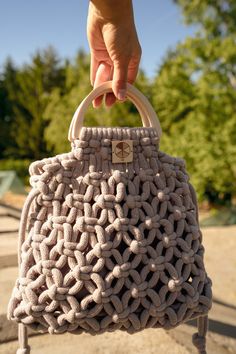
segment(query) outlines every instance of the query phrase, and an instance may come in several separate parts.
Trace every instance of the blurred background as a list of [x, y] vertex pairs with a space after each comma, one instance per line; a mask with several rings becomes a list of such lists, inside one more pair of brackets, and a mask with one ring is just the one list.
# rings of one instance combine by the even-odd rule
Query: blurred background
[[[213, 317], [210, 324], [212, 332], [210, 347], [212, 353], [235, 353], [236, 288], [235, 283], [236, 209], [236, 0], [147, 0], [133, 0], [137, 30], [143, 52], [139, 75], [135, 84], [149, 99], [158, 115], [163, 131], [160, 149], [172, 155], [184, 158], [193, 184], [196, 189], [199, 203], [201, 225], [204, 229], [207, 265], [214, 282], [215, 296]], [[0, 289], [11, 289], [16, 272], [16, 235], [20, 213], [29, 185], [29, 165], [32, 161], [70, 151], [70, 145], [67, 139], [68, 128], [74, 112], [81, 101], [92, 89], [89, 79], [90, 58], [86, 34], [88, 1], [74, 0], [67, 2], [60, 0], [41, 1], [31, 0], [10, 0], [0, 2], [1, 9], [0, 54], [0, 236], [1, 243], [0, 264]], [[110, 110], [105, 107], [88, 110], [85, 121], [85, 126], [141, 126], [141, 120], [134, 106], [129, 102], [115, 104]], [[14, 335], [7, 335], [8, 331], [0, 331], [0, 342], [8, 342], [0, 354], [13, 353]], [[178, 351], [177, 342], [184, 346], [186, 331], [166, 339], [175, 341], [176, 353], [188, 353], [186, 346]], [[5, 303], [0, 312], [5, 316]], [[10, 272], [6, 281], [6, 268]]]

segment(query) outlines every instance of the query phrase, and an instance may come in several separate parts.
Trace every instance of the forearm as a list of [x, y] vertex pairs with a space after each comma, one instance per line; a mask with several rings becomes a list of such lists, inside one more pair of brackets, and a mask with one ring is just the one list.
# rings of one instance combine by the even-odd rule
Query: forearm
[[126, 21], [130, 21], [133, 22], [134, 20], [133, 11], [132, 0], [90, 0], [90, 4], [92, 5], [94, 9], [93, 9], [97, 16], [104, 20], [108, 22], [117, 23]]

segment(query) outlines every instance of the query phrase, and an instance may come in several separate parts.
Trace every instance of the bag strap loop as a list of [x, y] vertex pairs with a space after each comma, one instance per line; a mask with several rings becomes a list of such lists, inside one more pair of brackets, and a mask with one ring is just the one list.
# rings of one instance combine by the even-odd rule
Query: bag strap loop
[[206, 316], [202, 316], [198, 317], [197, 322], [198, 328], [198, 332], [193, 334], [192, 339], [193, 345], [198, 349], [198, 353], [201, 354], [207, 354], [206, 349], [206, 336], [208, 328], [208, 315], [204, 315]]
[[[144, 127], [153, 127], [157, 132], [159, 139], [161, 138], [162, 132], [159, 120], [152, 106], [146, 97], [136, 88], [132, 84], [127, 83], [127, 97], [133, 102], [140, 114], [142, 121]], [[107, 93], [112, 92], [112, 81], [107, 81], [96, 88], [90, 92], [80, 104], [75, 112], [70, 125], [68, 136], [68, 139], [71, 143], [74, 140], [79, 138], [81, 130], [83, 125], [85, 113], [92, 101], [99, 96]]]

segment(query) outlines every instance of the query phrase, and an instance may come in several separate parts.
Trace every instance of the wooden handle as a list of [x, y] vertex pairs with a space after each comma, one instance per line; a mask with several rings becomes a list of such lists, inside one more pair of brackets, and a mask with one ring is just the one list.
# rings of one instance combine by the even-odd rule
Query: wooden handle
[[[157, 116], [153, 108], [147, 98], [136, 88], [132, 84], [127, 83], [127, 98], [129, 98], [131, 102], [133, 102], [140, 114], [142, 121], [144, 127], [153, 127], [157, 132], [159, 139], [161, 138], [162, 130]], [[74, 140], [79, 138], [81, 129], [83, 125], [85, 113], [89, 106], [95, 98], [112, 91], [112, 81], [107, 81], [96, 88], [90, 92], [80, 104], [75, 112], [70, 125], [68, 136], [68, 140], [71, 142]]]

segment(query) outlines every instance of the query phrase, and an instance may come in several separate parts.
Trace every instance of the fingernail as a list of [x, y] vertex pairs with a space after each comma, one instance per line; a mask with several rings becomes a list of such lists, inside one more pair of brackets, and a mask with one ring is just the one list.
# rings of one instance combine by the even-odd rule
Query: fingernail
[[126, 90], [124, 89], [120, 89], [118, 92], [118, 97], [117, 95], [118, 99], [118, 100], [122, 101], [125, 100], [126, 94]]

